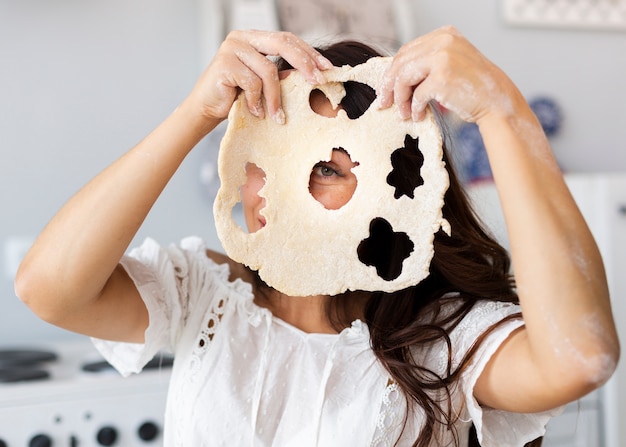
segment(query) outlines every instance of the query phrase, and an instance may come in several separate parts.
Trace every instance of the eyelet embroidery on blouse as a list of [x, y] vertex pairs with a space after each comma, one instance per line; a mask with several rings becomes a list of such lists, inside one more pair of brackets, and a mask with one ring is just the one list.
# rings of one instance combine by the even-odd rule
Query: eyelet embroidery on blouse
[[379, 415], [376, 428], [373, 439], [371, 443], [371, 447], [392, 447], [395, 443], [401, 427], [402, 413], [400, 400], [402, 399], [402, 394], [397, 383], [390, 380], [389, 381], [383, 396]]
[[223, 298], [216, 301], [212, 307], [211, 311], [208, 315], [207, 320], [198, 338], [196, 346], [194, 350], [194, 355], [200, 355], [204, 353], [213, 339], [216, 331], [223, 317], [226, 300]]
[[224, 312], [227, 299], [222, 297], [214, 302], [208, 314], [206, 322], [197, 338], [187, 367], [186, 376], [189, 381], [188, 384], [195, 383], [202, 364], [202, 359], [208, 349], [221, 322]]

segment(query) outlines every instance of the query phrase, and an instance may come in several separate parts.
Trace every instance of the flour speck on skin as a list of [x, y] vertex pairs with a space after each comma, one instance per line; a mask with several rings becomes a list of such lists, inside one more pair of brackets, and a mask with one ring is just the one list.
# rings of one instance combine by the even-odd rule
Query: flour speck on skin
[[[567, 370], [585, 371], [589, 374], [588, 382], [595, 384], [602, 384], [609, 379], [616, 367], [616, 358], [612, 353], [617, 349], [611, 337], [602, 330], [604, 326], [595, 313], [589, 314], [578, 322], [580, 329], [576, 334], [575, 339], [562, 333], [558, 323], [552, 315], [546, 313], [546, 320], [552, 327], [554, 336], [558, 341], [552, 344], [555, 356], [571, 366]], [[586, 351], [594, 350], [599, 346], [596, 353], [590, 354]]]
[[518, 133], [525, 136], [525, 140], [529, 142], [530, 154], [546, 168], [560, 175], [561, 171], [549, 146], [548, 141], [539, 123], [535, 120], [531, 120], [521, 117], [515, 117], [512, 124]]
[[575, 241], [571, 251], [571, 257], [575, 265], [578, 269], [581, 275], [587, 283], [592, 283], [596, 276], [592, 273], [593, 266], [588, 256], [586, 256], [583, 248], [577, 243]]
[[[589, 379], [594, 383], [601, 384], [605, 382], [609, 379], [616, 367], [615, 356], [605, 352], [592, 357], [587, 357], [580, 360], [582, 366], [596, 373]], [[613, 340], [603, 329], [605, 327], [599, 319], [597, 314], [590, 314], [580, 321], [581, 329], [581, 333], [586, 333], [592, 339], [597, 340], [596, 345], [605, 346], [613, 353], [618, 349]]]

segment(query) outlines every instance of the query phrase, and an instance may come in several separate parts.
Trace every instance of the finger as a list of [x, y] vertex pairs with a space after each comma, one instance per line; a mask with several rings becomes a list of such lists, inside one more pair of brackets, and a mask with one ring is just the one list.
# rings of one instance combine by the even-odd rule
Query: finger
[[280, 124], [285, 123], [285, 116], [281, 104], [279, 77], [276, 66], [265, 56], [281, 56], [296, 69], [300, 70], [309, 82], [317, 85], [325, 83], [325, 79], [319, 69], [331, 66], [330, 62], [308, 44], [291, 33], [283, 32], [243, 31], [231, 33], [231, 38], [242, 43], [236, 52], [237, 57], [247, 66], [259, 76], [262, 81], [263, 96], [265, 97], [269, 114]]
[[280, 91], [278, 71], [276, 65], [256, 49], [246, 40], [241, 40], [243, 33], [233, 36], [229, 34], [230, 47], [228, 51], [234, 61], [228, 64], [228, 68], [231, 72], [231, 76], [235, 85], [243, 90], [249, 110], [253, 115], [263, 118], [265, 114], [261, 97], [265, 97], [269, 114], [280, 123], [284, 122], [283, 114], [280, 108]]
[[249, 31], [250, 44], [258, 51], [263, 54], [273, 56], [281, 56], [295, 68], [300, 71], [311, 84], [320, 84], [325, 83], [325, 79], [321, 71], [332, 67], [331, 63], [309, 44], [295, 35], [289, 32], [271, 32]]
[[393, 91], [394, 95], [394, 101], [399, 111], [400, 115], [403, 120], [409, 119], [411, 116], [411, 100], [413, 96], [414, 90], [413, 86], [397, 83]]
[[445, 94], [442, 94], [443, 86], [442, 82], [433, 76], [429, 77], [417, 87], [413, 93], [411, 104], [411, 119], [416, 122], [423, 120], [426, 116], [427, 110], [431, 103], [435, 102], [444, 107], [449, 109], [451, 105], [446, 103], [445, 98]]
[[249, 76], [242, 79], [245, 84], [239, 86], [244, 90], [251, 113], [255, 109], [259, 113], [254, 113], [261, 118], [263, 115], [263, 109], [260, 97], [264, 96], [267, 104], [268, 113], [279, 123], [283, 123], [280, 95], [279, 73], [276, 65], [264, 56], [248, 45], [236, 52], [236, 56], [249, 70]]
[[415, 89], [412, 96], [411, 105], [410, 109], [411, 119], [415, 122], [421, 121], [425, 118], [428, 105], [432, 99], [432, 93], [429, 80], [425, 80], [419, 87]]
[[[379, 98], [379, 108], [389, 108], [397, 99], [408, 100], [412, 94], [412, 87], [409, 92], [404, 84], [415, 86], [425, 78], [427, 69], [427, 55], [424, 51], [425, 48], [423, 42], [431, 37], [423, 36], [401, 47], [397, 54], [393, 57], [392, 62], [384, 74], [381, 81], [376, 90]], [[397, 105], [406, 111], [406, 106]], [[395, 91], [396, 88], [401, 88], [400, 92]]]
[[378, 105], [379, 109], [385, 109], [391, 106], [393, 103], [394, 89], [393, 91], [394, 85], [395, 75], [388, 69], [383, 76], [381, 83], [376, 87], [376, 92], [378, 100]]
[[[253, 72], [246, 67], [238, 67], [237, 70], [231, 70], [216, 87], [218, 90], [222, 86], [228, 89], [234, 89], [243, 92], [246, 102], [247, 107], [252, 114], [263, 119], [264, 111], [261, 100], [262, 83], [259, 77]], [[239, 93], [238, 92], [233, 93], [233, 101]]]

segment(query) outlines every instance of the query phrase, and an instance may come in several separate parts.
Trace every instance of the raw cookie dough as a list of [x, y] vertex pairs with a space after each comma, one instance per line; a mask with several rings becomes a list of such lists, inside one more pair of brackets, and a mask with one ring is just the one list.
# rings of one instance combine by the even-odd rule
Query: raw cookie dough
[[[355, 67], [346, 66], [325, 71], [329, 83], [322, 86], [311, 86], [296, 70], [281, 82], [282, 100], [287, 122], [282, 126], [269, 119], [260, 119], [250, 114], [242, 94], [235, 102], [228, 117], [228, 127], [220, 147], [218, 171], [222, 183], [214, 204], [214, 213], [217, 232], [226, 252], [231, 258], [256, 270], [267, 284], [288, 295], [303, 296], [320, 294], [333, 295], [349, 290], [394, 291], [415, 285], [428, 276], [433, 252], [434, 234], [442, 228], [449, 233], [449, 225], [442, 216], [443, 196], [450, 182], [444, 165], [440, 130], [431, 112], [421, 122], [401, 121], [397, 106], [379, 111], [375, 101], [362, 116], [353, 120], [342, 110], [332, 118], [317, 115], [310, 107], [309, 96], [313, 89], [321, 89], [333, 103], [339, 103], [344, 95], [343, 82], [354, 81], [376, 87], [391, 59], [379, 57]], [[336, 210], [327, 209], [308, 192], [311, 169], [320, 161], [330, 159], [333, 148], [343, 148], [358, 165], [352, 169], [359, 183], [348, 204]], [[267, 200], [261, 213], [268, 223], [262, 229], [250, 234], [237, 225], [232, 215], [234, 206], [240, 201], [239, 188], [246, 182], [245, 165], [253, 162], [266, 173], [266, 181], [259, 194]], [[369, 259], [359, 259], [359, 248], [378, 238], [384, 242], [396, 237], [408, 242], [407, 257], [395, 272], [380, 271]], [[402, 159], [395, 159], [398, 149], [418, 151], [424, 156], [420, 172], [423, 182], [406, 192], [393, 185], [396, 173], [393, 164], [402, 163]]]

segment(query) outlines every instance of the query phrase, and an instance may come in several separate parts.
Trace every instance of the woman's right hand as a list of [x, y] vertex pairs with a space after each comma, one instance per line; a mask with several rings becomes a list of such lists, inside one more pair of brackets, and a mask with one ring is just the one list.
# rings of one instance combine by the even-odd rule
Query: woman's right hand
[[264, 116], [261, 98], [265, 98], [268, 113], [280, 122], [285, 118], [281, 108], [278, 70], [266, 56], [281, 56], [313, 83], [323, 83], [321, 70], [330, 66], [329, 62], [310, 46], [288, 32], [238, 31], [230, 34], [190, 94], [179, 107], [143, 140], [94, 178], [64, 205], [43, 230], [21, 263], [15, 282], [17, 294], [37, 314], [46, 321], [76, 332], [107, 339], [141, 342], [148, 323], [147, 310], [134, 283], [118, 263], [157, 199], [186, 156], [208, 132], [227, 116], [235, 98], [243, 90], [251, 111], [258, 116]]
[[261, 118], [265, 116], [263, 97], [265, 100], [268, 114], [279, 123], [283, 123], [285, 118], [281, 105], [278, 67], [266, 56], [281, 56], [304, 75], [307, 80], [313, 84], [325, 83], [322, 71], [332, 67], [331, 63], [307, 43], [290, 32], [248, 31], [233, 31], [228, 35], [187, 99], [196, 105], [204, 118], [210, 121], [219, 122], [226, 118], [233, 103], [239, 93], [243, 90], [250, 113]]

